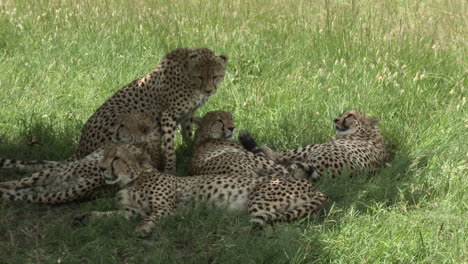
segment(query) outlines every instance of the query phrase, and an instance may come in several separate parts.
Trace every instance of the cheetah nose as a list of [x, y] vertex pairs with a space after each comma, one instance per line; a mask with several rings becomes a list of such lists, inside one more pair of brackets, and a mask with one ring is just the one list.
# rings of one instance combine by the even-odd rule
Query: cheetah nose
[[235, 127], [229, 127], [228, 130], [232, 132], [234, 131]]
[[214, 94], [215, 90], [205, 90], [205, 93], [210, 96], [210, 95]]

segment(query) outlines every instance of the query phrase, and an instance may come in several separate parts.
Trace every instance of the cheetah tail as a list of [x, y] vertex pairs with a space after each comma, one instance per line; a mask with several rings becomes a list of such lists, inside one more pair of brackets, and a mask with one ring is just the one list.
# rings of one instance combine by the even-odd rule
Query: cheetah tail
[[260, 148], [255, 140], [250, 134], [249, 132], [245, 131], [240, 131], [239, 136], [239, 140], [240, 142], [247, 151], [252, 152], [257, 155], [260, 156], [266, 156], [262, 149]]
[[14, 159], [0, 158], [0, 168], [4, 168], [8, 169], [12, 168], [23, 169], [29, 169], [38, 170], [49, 169], [54, 167], [59, 164], [60, 164], [60, 162], [47, 160], [35, 160], [23, 161]]
[[277, 221], [288, 222], [294, 221], [304, 217], [308, 215], [313, 215], [317, 213], [323, 206], [326, 200], [326, 199], [325, 195], [319, 192], [318, 191], [319, 194], [312, 200], [307, 203], [306, 203], [299, 207], [286, 211], [282, 213], [277, 213], [276, 217]]
[[32, 190], [22, 190], [18, 191], [2, 189], [0, 187], [0, 198], [7, 200], [14, 201], [22, 201], [30, 203], [56, 204], [59, 204], [76, 200], [86, 196], [94, 189], [88, 186], [78, 185], [78, 186], [61, 191], [55, 192], [47, 192], [47, 188], [43, 188], [42, 192], [36, 192]]

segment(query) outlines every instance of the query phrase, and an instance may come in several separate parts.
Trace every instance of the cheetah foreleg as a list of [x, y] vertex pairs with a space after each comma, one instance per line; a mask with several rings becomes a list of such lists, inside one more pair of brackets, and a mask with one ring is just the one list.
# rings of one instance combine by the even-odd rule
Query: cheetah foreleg
[[192, 140], [193, 130], [193, 124], [191, 115], [190, 117], [183, 120], [180, 125], [183, 138], [184, 142], [189, 142]]
[[323, 202], [324, 204], [325, 199], [315, 199], [315, 198], [301, 205], [291, 209], [283, 211], [271, 212], [264, 210], [259, 210], [255, 212], [251, 212], [252, 219], [251, 220], [252, 223], [257, 223], [262, 224], [276, 222], [291, 222], [302, 218], [311, 214], [314, 214], [323, 207]]
[[158, 219], [163, 216], [169, 216], [174, 214], [174, 210], [157, 210], [155, 211], [154, 211], [150, 214], [146, 216], [141, 220], [137, 226], [135, 231], [141, 236], [145, 236], [149, 234], [151, 232], [155, 225]]
[[88, 220], [92, 218], [96, 218], [112, 216], [122, 216], [126, 219], [129, 219], [137, 215], [139, 215], [142, 213], [138, 211], [140, 210], [129, 208], [125, 208], [124, 210], [102, 211], [93, 211], [81, 214], [74, 217], [72, 221], [74, 225], [79, 224], [81, 224]]

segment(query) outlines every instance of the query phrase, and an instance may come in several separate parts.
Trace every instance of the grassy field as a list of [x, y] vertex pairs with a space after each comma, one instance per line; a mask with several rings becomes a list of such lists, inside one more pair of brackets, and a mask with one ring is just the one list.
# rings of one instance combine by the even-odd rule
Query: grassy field
[[[263, 143], [277, 149], [286, 149], [306, 144], [325, 142], [333, 136], [332, 120], [344, 110], [357, 109], [381, 119], [380, 127], [395, 157], [391, 165], [371, 179], [322, 179], [316, 186], [330, 198], [322, 214], [318, 219], [306, 219], [296, 223], [271, 226], [261, 233], [251, 231], [246, 217], [201, 209], [184, 211], [174, 217], [162, 219], [149, 239], [140, 239], [132, 233], [137, 222], [118, 218], [99, 219], [81, 227], [72, 227], [70, 221], [75, 214], [89, 211], [116, 208], [110, 193], [100, 192], [88, 201], [58, 206], [33, 205], [0, 201], [0, 263], [412, 263], [462, 263], [467, 261], [467, 178], [468, 120], [466, 100], [467, 94], [467, 5], [465, 1], [398, 0], [352, 1], [337, 0], [305, 1], [268, 0], [254, 1], [222, 0], [208, 2], [200, 0], [178, 1], [58, 1], [0, 0], [0, 156], [25, 159], [37, 158], [60, 159], [71, 155], [78, 140], [81, 127], [94, 110], [116, 91], [131, 81], [145, 74], [158, 64], [164, 54], [178, 47], [208, 47], [217, 54], [225, 53], [230, 57], [226, 79], [216, 94], [197, 114], [212, 110], [233, 111], [238, 129], [248, 129]], [[191, 150], [178, 142], [178, 172], [184, 175]], [[2, 170], [0, 180], [15, 179], [28, 174]]]

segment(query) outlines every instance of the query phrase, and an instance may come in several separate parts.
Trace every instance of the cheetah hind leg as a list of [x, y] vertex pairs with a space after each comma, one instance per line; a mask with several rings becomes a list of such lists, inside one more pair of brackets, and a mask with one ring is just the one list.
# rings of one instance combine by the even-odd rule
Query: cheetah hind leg
[[42, 171], [33, 173], [30, 177], [27, 177], [17, 180], [2, 182], [0, 182], [0, 188], [12, 190], [17, 190], [23, 188], [34, 186], [37, 186], [46, 185], [49, 180], [53, 177], [55, 176], [55, 175], [52, 170], [44, 170]]
[[251, 213], [252, 218], [249, 222], [262, 226], [267, 223], [280, 222], [291, 222], [300, 219], [309, 215], [317, 213], [323, 206], [324, 201], [318, 199], [314, 199], [301, 205], [291, 209], [285, 211], [271, 212], [260, 210], [254, 213]]
[[265, 157], [266, 157], [276, 162], [277, 158], [277, 154], [270, 148], [268, 146], [264, 145], [265, 146], [260, 147], [261, 151], [264, 153]]

